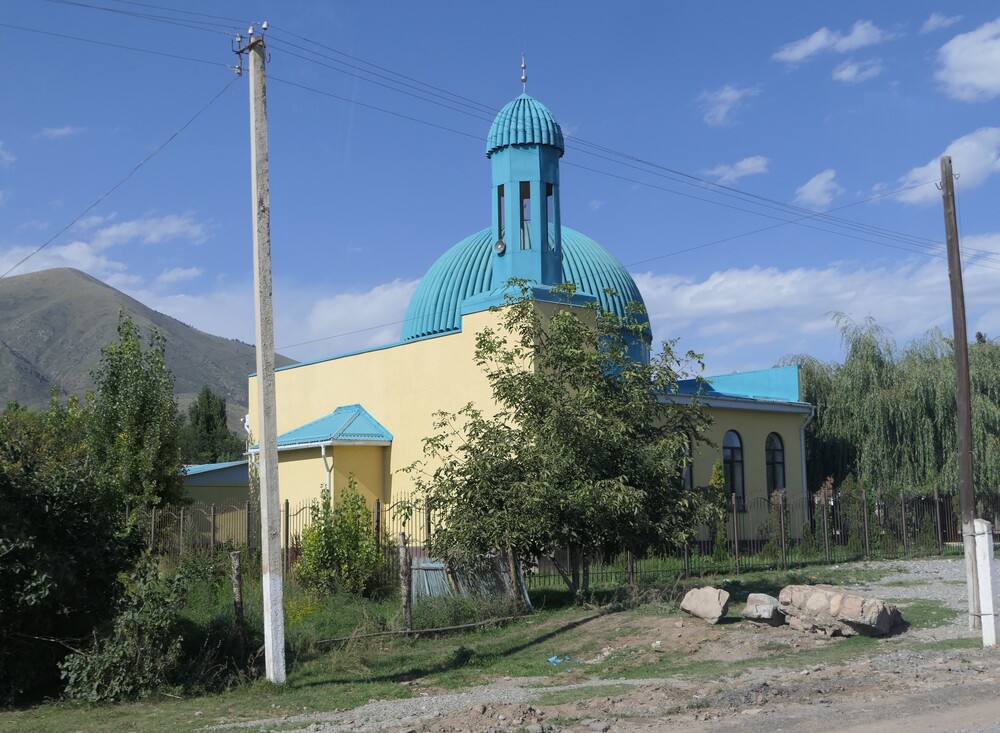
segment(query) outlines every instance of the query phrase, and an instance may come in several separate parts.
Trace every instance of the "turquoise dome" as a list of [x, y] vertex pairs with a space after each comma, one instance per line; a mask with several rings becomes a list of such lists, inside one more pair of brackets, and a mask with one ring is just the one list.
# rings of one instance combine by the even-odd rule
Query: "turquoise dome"
[[[430, 268], [420, 282], [409, 303], [403, 325], [401, 339], [405, 341], [460, 330], [462, 301], [490, 291], [493, 265], [492, 249], [493, 243], [492, 230], [487, 228], [466, 238], [444, 253]], [[577, 284], [578, 292], [595, 297], [604, 309], [624, 317], [628, 303], [635, 302], [644, 305], [641, 293], [629, 273], [607, 250], [590, 238], [568, 227], [562, 227], [562, 263], [564, 280]], [[496, 305], [502, 304], [502, 293], [497, 293]], [[608, 295], [607, 289], [613, 290], [616, 295]], [[644, 314], [641, 321], [648, 323], [648, 319]]]
[[487, 140], [487, 157], [491, 157], [494, 153], [503, 148], [514, 145], [546, 145], [557, 148], [561, 154], [565, 151], [563, 135], [560, 127], [550, 112], [542, 103], [526, 94], [522, 94], [503, 107], [492, 123]]

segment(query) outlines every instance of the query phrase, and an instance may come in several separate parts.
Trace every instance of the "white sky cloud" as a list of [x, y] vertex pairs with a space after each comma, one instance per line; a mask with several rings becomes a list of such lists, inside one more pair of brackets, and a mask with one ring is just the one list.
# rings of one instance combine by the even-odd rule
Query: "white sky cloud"
[[768, 172], [769, 159], [763, 156], [757, 155], [745, 158], [731, 165], [721, 164], [705, 172], [705, 174], [714, 178], [721, 184], [727, 184], [734, 183], [745, 176], [759, 174], [763, 174]]
[[6, 189], [0, 189], [0, 206], [5, 206], [13, 190], [5, 188]]
[[306, 318], [307, 338], [339, 337], [325, 342], [322, 348], [325, 353], [342, 353], [346, 350], [384, 345], [398, 341], [406, 308], [419, 280], [396, 280], [378, 285], [365, 292], [345, 293], [316, 300]]
[[937, 12], [933, 12], [924, 23], [920, 30], [921, 35], [937, 30], [949, 27], [962, 20], [963, 15], [949, 16], [945, 16]]
[[[93, 232], [88, 236], [83, 236], [64, 244], [52, 244], [34, 255], [11, 274], [17, 275], [49, 268], [66, 267], [78, 269], [106, 282], [114, 287], [138, 286], [145, 278], [129, 272], [126, 265], [108, 255], [106, 251], [114, 247], [134, 243], [155, 244], [165, 241], [184, 239], [197, 243], [207, 238], [206, 226], [188, 214], [145, 217], [98, 228], [116, 216], [112, 215], [89, 217], [78, 223], [76, 228]], [[0, 274], [37, 248], [37, 243], [0, 248]], [[24, 224], [18, 231], [32, 228]]]
[[[640, 273], [634, 276], [645, 299], [656, 340], [681, 336], [679, 347], [682, 352], [691, 349], [705, 353], [708, 374], [773, 366], [785, 354], [807, 353], [822, 359], [841, 358], [840, 335], [829, 314], [839, 311], [858, 321], [871, 315], [901, 344], [921, 336], [934, 326], [951, 333], [950, 295], [946, 263], [938, 258], [913, 259], [882, 266], [833, 264], [822, 267], [789, 269], [755, 267], [717, 271], [702, 279], [673, 274]], [[1000, 290], [995, 286], [996, 270], [967, 264], [965, 270], [965, 291], [970, 310], [969, 334], [981, 329], [990, 336], [1000, 335]], [[967, 236], [962, 242], [967, 248], [1000, 249], [1000, 233]]]
[[206, 227], [203, 223], [196, 221], [191, 214], [178, 215], [171, 214], [163, 216], [150, 216], [122, 222], [99, 229], [94, 235], [92, 241], [93, 245], [99, 249], [137, 241], [143, 244], [156, 244], [177, 239], [185, 239], [202, 243], [207, 237]]
[[832, 169], [827, 169], [817, 174], [796, 190], [795, 203], [804, 206], [816, 209], [827, 209], [834, 198], [844, 193], [844, 189], [835, 181], [836, 171]]
[[[983, 127], [950, 143], [941, 155], [952, 156], [953, 171], [961, 175], [962, 187], [971, 188], [981, 185], [992, 175], [1000, 170], [1000, 127]], [[912, 169], [898, 180], [900, 188], [940, 180], [940, 156], [936, 156], [926, 164]], [[922, 203], [939, 200], [940, 194], [934, 186], [924, 185], [899, 194], [896, 198], [904, 203]]]
[[758, 87], [748, 87], [742, 88], [727, 84], [719, 89], [703, 91], [699, 96], [698, 100], [704, 112], [704, 121], [712, 126], [724, 126], [731, 123], [733, 114], [742, 104], [744, 100], [757, 95], [760, 91]]
[[878, 59], [870, 59], [862, 61], [855, 61], [851, 60], [845, 61], [836, 67], [831, 75], [834, 80], [841, 81], [847, 83], [856, 83], [868, 80], [877, 76], [882, 72], [883, 68], [881, 61]]
[[35, 138], [54, 139], [62, 138], [76, 135], [83, 132], [85, 128], [72, 126], [64, 126], [62, 127], [48, 127], [44, 128], [34, 135]]
[[197, 278], [204, 273], [202, 268], [197, 267], [179, 268], [180, 267], [166, 270], [157, 277], [157, 282], [163, 284], [167, 284], [185, 281]]
[[938, 50], [937, 59], [939, 67], [935, 73], [935, 79], [940, 82], [945, 93], [952, 98], [969, 102], [990, 100], [1000, 94], [1000, 17], [969, 32], [955, 36]]
[[0, 139], [0, 167], [7, 167], [17, 160], [16, 156], [7, 150], [3, 141]]
[[603, 200], [594, 199], [589, 201], [587, 205], [591, 210], [595, 212], [604, 206], [607, 202]]
[[861, 48], [884, 42], [892, 37], [869, 20], [859, 20], [854, 23], [850, 31], [846, 34], [823, 27], [805, 38], [786, 44], [773, 54], [773, 59], [791, 64], [799, 63], [821, 53], [828, 52], [846, 53]]

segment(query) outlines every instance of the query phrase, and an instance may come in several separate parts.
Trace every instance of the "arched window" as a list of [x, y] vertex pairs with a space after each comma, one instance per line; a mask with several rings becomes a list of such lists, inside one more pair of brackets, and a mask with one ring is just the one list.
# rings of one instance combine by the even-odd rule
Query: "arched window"
[[776, 433], [771, 432], [767, 437], [765, 445], [766, 465], [766, 482], [768, 497], [776, 490], [781, 490], [785, 488], [785, 470], [783, 444], [781, 437]]
[[729, 431], [724, 435], [723, 448], [723, 465], [726, 491], [728, 495], [736, 494], [736, 506], [738, 511], [745, 511], [744, 474], [742, 441], [738, 433], [734, 431]]

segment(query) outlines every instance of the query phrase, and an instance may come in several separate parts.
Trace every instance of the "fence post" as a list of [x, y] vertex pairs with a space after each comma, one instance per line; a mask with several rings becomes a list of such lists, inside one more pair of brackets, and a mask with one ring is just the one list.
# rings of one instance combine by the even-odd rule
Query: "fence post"
[[786, 535], [785, 500], [785, 495], [784, 491], [779, 491], [778, 495], [780, 526], [780, 542], [782, 569], [787, 570], [788, 565], [787, 560]]
[[243, 607], [241, 563], [241, 553], [233, 550], [230, 554], [231, 568], [231, 579], [234, 604], [234, 614], [239, 658], [241, 666], [246, 661], [245, 634], [245, 627]]
[[405, 631], [412, 631], [412, 573], [411, 560], [408, 549], [406, 536], [404, 532], [399, 532], [399, 558], [400, 574], [401, 594], [403, 605]]
[[630, 549], [627, 553], [627, 578], [629, 586], [634, 586], [636, 582], [635, 556]]
[[156, 507], [154, 504], [151, 509], [150, 530], [150, 550], [155, 552], [156, 526]]
[[731, 496], [731, 500], [733, 520], [733, 538], [734, 546], [735, 568], [735, 574], [739, 576], [740, 568], [739, 539], [738, 520], [736, 494], [732, 491]]
[[216, 504], [212, 502], [210, 509], [210, 549], [214, 554], [216, 543]]
[[821, 497], [823, 506], [822, 513], [822, 518], [824, 541], [824, 554], [826, 564], [830, 564], [829, 530], [827, 513], [828, 507], [828, 500], [821, 490]]
[[289, 543], [290, 505], [288, 498], [284, 502], [284, 524], [283, 531], [284, 567], [286, 573], [290, 571], [291, 563], [290, 547]]
[[431, 513], [430, 502], [428, 498], [425, 498], [425, 503], [424, 507], [425, 511], [425, 545], [428, 549], [430, 547], [431, 531]]
[[865, 558], [869, 560], [871, 556], [870, 543], [869, 512], [866, 489], [862, 485], [862, 502], [864, 537], [864, 542]]
[[903, 552], [903, 556], [907, 555], [907, 535], [906, 512], [906, 507], [905, 500], [902, 490], [900, 493], [901, 521], [902, 534]]
[[179, 528], [178, 539], [179, 543], [178, 548], [178, 556], [183, 555], [184, 537], [184, 530], [185, 508], [180, 506], [179, 517]]
[[684, 546], [683, 561], [683, 570], [685, 579], [690, 577], [690, 547], [688, 542], [685, 542]]
[[940, 507], [939, 488], [937, 484], [934, 485], [934, 512], [933, 512], [935, 531], [939, 550], [939, 555], [943, 553], [943, 543], [940, 512]]
[[246, 501], [245, 506], [246, 523], [245, 532], [245, 546], [248, 551], [252, 549], [252, 512], [251, 501]]
[[375, 499], [373, 513], [373, 525], [376, 543], [376, 547], [381, 547], [381, 536], [382, 532], [381, 523], [381, 502], [379, 499]]

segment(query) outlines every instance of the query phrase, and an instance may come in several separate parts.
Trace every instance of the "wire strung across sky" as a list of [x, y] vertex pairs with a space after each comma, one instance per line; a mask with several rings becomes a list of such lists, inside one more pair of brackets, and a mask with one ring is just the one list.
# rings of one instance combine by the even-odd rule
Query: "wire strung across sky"
[[[818, 212], [702, 178], [641, 157], [574, 136], [566, 138], [566, 146], [578, 152], [708, 193], [707, 197], [568, 161], [568, 166], [671, 194], [775, 220], [773, 224], [630, 263], [630, 267], [687, 253], [790, 225], [800, 226], [847, 238], [932, 257], [945, 257], [945, 245], [940, 241], [835, 216], [834, 212], [893, 196], [937, 181], [929, 181], [883, 193], [826, 211]], [[273, 25], [268, 32], [269, 48], [283, 55], [327, 69], [458, 114], [491, 123], [497, 108], [366, 60]], [[121, 5], [157, 11], [161, 13], [121, 9], [77, 0], [47, 0], [55, 4], [118, 14], [132, 19], [171, 25], [180, 28], [233, 36], [244, 31], [249, 21], [131, 0], [108, 0]], [[418, 116], [355, 100], [324, 90], [271, 75], [269, 80], [478, 141], [483, 136], [437, 123]], [[215, 97], [137, 166], [52, 237], [2, 275], [2, 279], [55, 240], [122, 185], [185, 129], [236, 81], [234, 77]], [[230, 68], [225, 63], [4, 23], [2, 27], [157, 56]], [[401, 324], [399, 320], [280, 347], [286, 349]], [[998, 256], [990, 251], [965, 248], [966, 253], [980, 255], [970, 264], [997, 270], [988, 263], [1000, 263]], [[745, 204], [740, 206], [710, 197], [728, 198]], [[786, 218], [767, 211], [790, 215]]]

